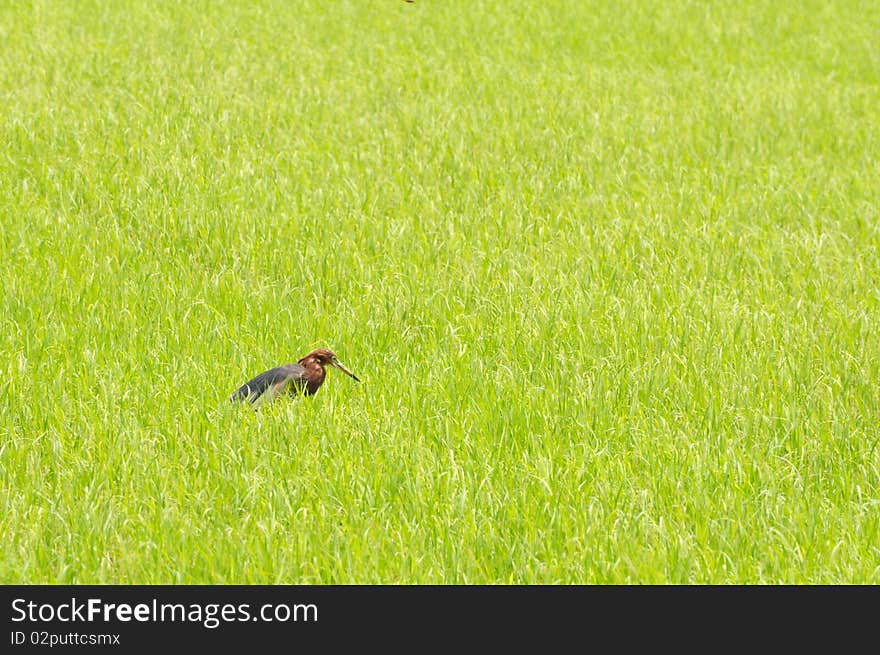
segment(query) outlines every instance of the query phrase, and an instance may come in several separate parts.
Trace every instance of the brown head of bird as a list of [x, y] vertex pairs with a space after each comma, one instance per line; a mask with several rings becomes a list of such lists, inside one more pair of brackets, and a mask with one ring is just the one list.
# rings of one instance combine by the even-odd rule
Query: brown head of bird
[[333, 352], [327, 349], [315, 349], [307, 355], [298, 360], [298, 365], [302, 366], [305, 370], [305, 378], [306, 382], [304, 391], [307, 396], [315, 393], [324, 381], [326, 375], [326, 371], [325, 367], [329, 365], [339, 369], [355, 380], [360, 381], [353, 372], [341, 363]]
[[357, 376], [338, 360], [337, 356], [330, 350], [321, 348], [314, 350], [302, 358], [295, 364], [287, 364], [265, 371], [243, 385], [232, 394], [230, 400], [254, 403], [258, 400], [262, 401], [272, 399], [284, 393], [314, 395], [323, 383], [326, 376], [325, 367], [329, 365], [339, 369], [359, 383]]

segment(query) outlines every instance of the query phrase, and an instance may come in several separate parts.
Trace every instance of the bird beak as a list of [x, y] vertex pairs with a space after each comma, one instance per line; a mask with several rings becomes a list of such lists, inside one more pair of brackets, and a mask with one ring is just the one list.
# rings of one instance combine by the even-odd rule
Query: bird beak
[[339, 369], [352, 378], [356, 381], [360, 382], [359, 378], [351, 371], [347, 367], [337, 360], [334, 359], [331, 363], [335, 367]]

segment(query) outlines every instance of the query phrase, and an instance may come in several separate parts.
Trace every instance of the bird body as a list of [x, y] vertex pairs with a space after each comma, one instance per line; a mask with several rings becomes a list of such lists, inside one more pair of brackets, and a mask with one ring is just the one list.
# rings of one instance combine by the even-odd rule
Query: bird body
[[295, 364], [288, 364], [276, 367], [259, 374], [236, 390], [229, 399], [233, 401], [248, 402], [252, 404], [273, 399], [283, 394], [295, 395], [300, 394], [308, 396], [316, 393], [325, 380], [326, 374], [325, 365], [330, 365], [338, 368], [357, 381], [360, 380], [339, 361], [334, 353], [326, 349], [317, 349], [302, 358]]

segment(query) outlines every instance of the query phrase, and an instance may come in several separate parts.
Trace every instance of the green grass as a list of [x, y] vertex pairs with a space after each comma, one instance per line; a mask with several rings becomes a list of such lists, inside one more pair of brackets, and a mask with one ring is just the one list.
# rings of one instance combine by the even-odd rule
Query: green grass
[[[876, 2], [431, 2], [46, 2], [0, 6], [0, 504], [0, 583], [510, 583], [880, 583], [880, 10]], [[315, 347], [331, 347], [365, 382], [333, 374], [315, 398], [274, 403], [256, 412], [226, 402], [232, 390], [259, 371], [297, 358]]]

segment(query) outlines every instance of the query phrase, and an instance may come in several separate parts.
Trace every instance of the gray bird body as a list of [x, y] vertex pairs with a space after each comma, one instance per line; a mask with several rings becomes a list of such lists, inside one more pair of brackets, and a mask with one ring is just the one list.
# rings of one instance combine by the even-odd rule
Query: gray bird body
[[[309, 381], [306, 376], [306, 369], [298, 364], [286, 364], [266, 371], [258, 375], [243, 385], [232, 394], [230, 401], [248, 401], [252, 404], [261, 399], [266, 400], [274, 398], [286, 392], [293, 395], [302, 391], [308, 396], [318, 389], [310, 389]], [[263, 396], [268, 392], [268, 397]]]

